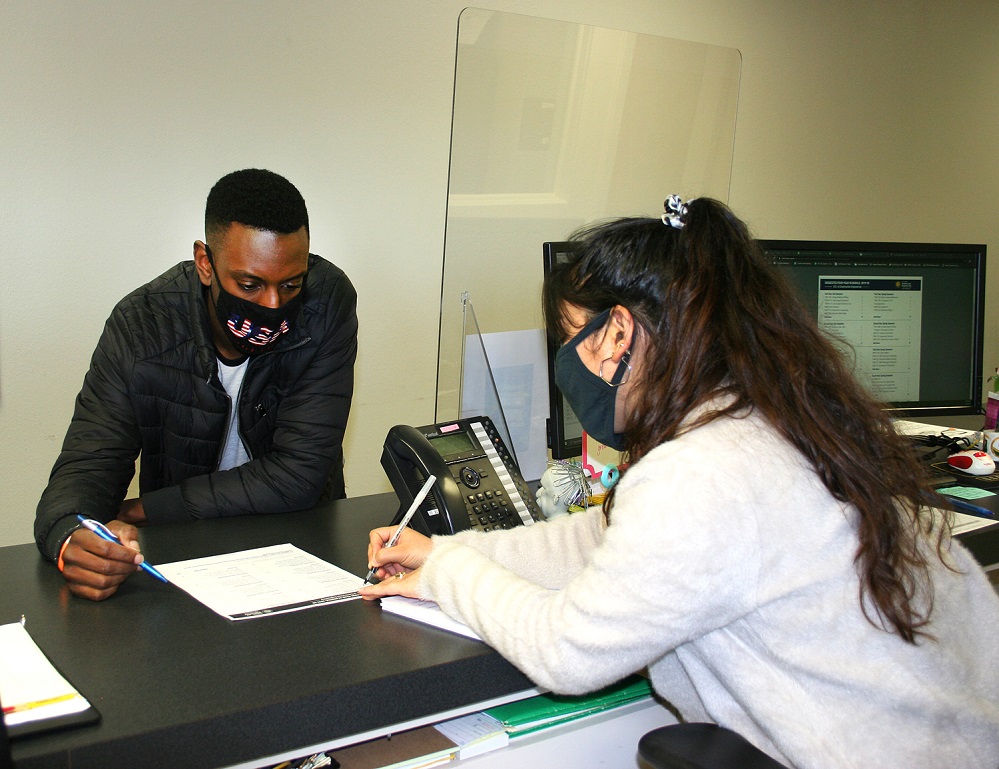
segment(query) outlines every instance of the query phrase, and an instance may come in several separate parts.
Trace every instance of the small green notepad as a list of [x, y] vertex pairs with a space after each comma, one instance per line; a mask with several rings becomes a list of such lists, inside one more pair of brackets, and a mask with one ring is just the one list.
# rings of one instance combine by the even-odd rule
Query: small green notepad
[[517, 736], [614, 708], [652, 696], [651, 683], [644, 677], [636, 674], [617, 683], [587, 695], [575, 696], [544, 694], [491, 708], [483, 712], [501, 722], [510, 736]]

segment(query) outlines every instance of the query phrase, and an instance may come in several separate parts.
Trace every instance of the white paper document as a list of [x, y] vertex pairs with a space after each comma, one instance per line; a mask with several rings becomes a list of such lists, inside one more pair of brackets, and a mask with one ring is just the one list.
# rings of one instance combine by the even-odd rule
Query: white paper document
[[482, 712], [479, 712], [435, 724], [434, 728], [457, 745], [459, 749], [457, 758], [466, 759], [509, 745], [509, 735], [500, 721]]
[[358, 598], [363, 579], [300, 549], [290, 544], [284, 544], [160, 565], [159, 569], [171, 582], [220, 615], [231, 620], [240, 620], [295, 611]]
[[982, 517], [969, 515], [958, 512], [954, 512], [954, 524], [952, 530], [952, 534], [958, 534], [992, 525], [997, 521]]
[[81, 712], [89, 708], [90, 704], [53, 666], [20, 623], [13, 623], [0, 626], [0, 697], [3, 703], [3, 718], [8, 728], [34, 721], [53, 719]]

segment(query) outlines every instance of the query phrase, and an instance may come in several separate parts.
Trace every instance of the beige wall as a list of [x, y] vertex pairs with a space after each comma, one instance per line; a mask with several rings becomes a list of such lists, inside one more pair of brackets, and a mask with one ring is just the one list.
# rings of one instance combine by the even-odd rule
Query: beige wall
[[[433, 420], [455, 38], [461, 3], [450, 0], [320, 0], [150, 3], [1, 0], [0, 5], [0, 452], [0, 546], [30, 541], [34, 508], [65, 431], [86, 365], [110, 308], [123, 294], [190, 254], [192, 240], [200, 237], [204, 196], [214, 180], [233, 168], [258, 165], [284, 173], [304, 191], [313, 221], [313, 249], [343, 266], [358, 287], [361, 328], [355, 403], [346, 441], [348, 494], [388, 490], [377, 460], [386, 429], [394, 423]], [[799, 0], [618, 0], [483, 0], [482, 7], [699, 41], [741, 50], [743, 69], [730, 203], [764, 237], [986, 242], [999, 255], [999, 6], [990, 0], [806, 3]], [[999, 270], [991, 270], [986, 368], [999, 364], [999, 335], [992, 327], [999, 304]]]

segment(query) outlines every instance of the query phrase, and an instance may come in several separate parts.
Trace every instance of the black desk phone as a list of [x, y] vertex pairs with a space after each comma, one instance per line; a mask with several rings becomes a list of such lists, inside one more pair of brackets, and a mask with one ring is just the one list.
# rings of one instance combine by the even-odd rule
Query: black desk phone
[[397, 425], [387, 435], [380, 462], [402, 504], [391, 525], [398, 524], [430, 474], [437, 479], [426, 499], [412, 519], [410, 526], [425, 535], [450, 534], [470, 528], [488, 531], [532, 524], [544, 517], [514, 461], [489, 417], [480, 416], [420, 427]]

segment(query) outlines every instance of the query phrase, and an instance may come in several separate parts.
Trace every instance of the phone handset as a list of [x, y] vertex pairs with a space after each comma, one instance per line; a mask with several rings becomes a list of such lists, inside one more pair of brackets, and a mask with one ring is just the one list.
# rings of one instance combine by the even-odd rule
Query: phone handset
[[437, 478], [428, 497], [412, 520], [410, 526], [425, 535], [450, 534], [471, 527], [462, 495], [445, 461], [420, 431], [410, 425], [396, 425], [388, 432], [382, 454], [381, 463], [400, 501], [400, 508], [391, 525], [397, 525], [428, 476], [433, 475]]

